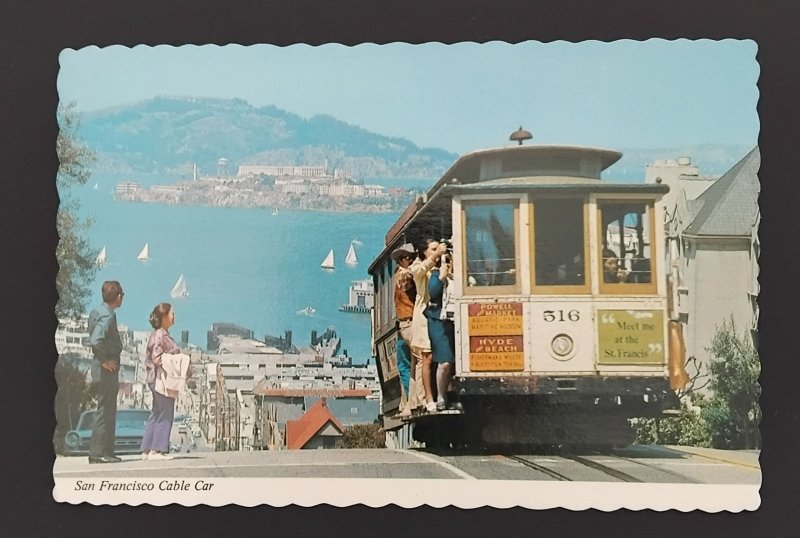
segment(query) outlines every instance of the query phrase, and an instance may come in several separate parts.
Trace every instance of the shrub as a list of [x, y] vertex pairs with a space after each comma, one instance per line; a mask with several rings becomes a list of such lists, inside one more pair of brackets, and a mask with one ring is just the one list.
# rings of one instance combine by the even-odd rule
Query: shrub
[[760, 372], [760, 359], [749, 337], [738, 337], [732, 317], [718, 328], [709, 350], [713, 357], [710, 365], [711, 385], [714, 396], [704, 413], [710, 429], [714, 447], [727, 448], [751, 448], [759, 445], [758, 432], [757, 427], [761, 416], [758, 401], [760, 390], [758, 379]]
[[[674, 417], [642, 418], [632, 420], [632, 425], [636, 433], [636, 442], [640, 444], [657, 444], [708, 447], [712, 443], [708, 425], [703, 414], [690, 408], [687, 401], [683, 400], [681, 404], [682, 415]], [[702, 405], [702, 399], [695, 395], [695, 405]]]
[[346, 428], [343, 433], [342, 437], [337, 444], [337, 448], [385, 448], [385, 433], [379, 424], [358, 424]]

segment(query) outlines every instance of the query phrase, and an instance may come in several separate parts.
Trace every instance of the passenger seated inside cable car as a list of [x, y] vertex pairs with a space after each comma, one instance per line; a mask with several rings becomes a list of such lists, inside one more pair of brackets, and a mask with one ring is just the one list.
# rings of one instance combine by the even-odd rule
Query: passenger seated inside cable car
[[622, 283], [626, 282], [629, 274], [620, 264], [620, 260], [616, 253], [609, 249], [604, 249], [603, 254], [603, 263], [604, 283]]
[[652, 280], [650, 245], [651, 205], [643, 203], [605, 203], [601, 204], [602, 224], [601, 230], [603, 245], [603, 282], [608, 283], [650, 284]]

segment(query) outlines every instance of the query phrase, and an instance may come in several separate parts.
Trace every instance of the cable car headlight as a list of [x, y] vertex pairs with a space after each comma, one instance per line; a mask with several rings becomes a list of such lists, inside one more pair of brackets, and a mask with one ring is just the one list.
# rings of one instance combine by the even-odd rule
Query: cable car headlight
[[559, 334], [554, 337], [551, 344], [551, 347], [554, 353], [560, 358], [566, 358], [574, 350], [574, 343], [571, 337], [565, 334]]

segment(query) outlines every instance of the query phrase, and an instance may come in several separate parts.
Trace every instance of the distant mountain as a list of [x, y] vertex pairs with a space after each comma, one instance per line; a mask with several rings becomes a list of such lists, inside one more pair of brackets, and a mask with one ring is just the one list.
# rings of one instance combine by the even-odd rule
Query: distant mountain
[[[326, 115], [306, 119], [273, 106], [255, 107], [240, 99], [158, 97], [144, 101], [88, 113], [83, 117], [81, 133], [85, 141], [98, 155], [95, 173], [140, 173], [191, 176], [193, 163], [197, 163], [202, 175], [216, 175], [218, 158], [225, 157], [229, 162], [229, 173], [235, 174], [240, 164], [323, 165], [327, 160], [330, 171], [338, 167], [355, 179], [388, 178], [437, 179], [459, 156], [441, 149], [420, 148], [408, 140], [376, 134]], [[673, 148], [653, 149], [618, 148], [624, 153], [622, 159], [606, 172], [605, 177], [625, 181], [643, 181], [645, 166], [655, 160], [690, 156], [703, 174], [723, 174], [753, 147], [726, 145], [699, 145]]]
[[197, 164], [203, 174], [216, 174], [218, 158], [228, 158], [230, 174], [235, 174], [239, 164], [323, 165], [327, 161], [330, 170], [341, 168], [350, 176], [358, 179], [377, 178], [437, 178], [455, 161], [456, 155], [440, 149], [420, 148], [408, 140], [376, 134], [325, 115], [305, 119], [273, 106], [255, 107], [240, 99], [158, 97], [144, 101], [88, 113], [83, 117], [81, 133], [86, 143], [97, 152], [96, 173], [124, 173], [191, 174], [193, 163]]

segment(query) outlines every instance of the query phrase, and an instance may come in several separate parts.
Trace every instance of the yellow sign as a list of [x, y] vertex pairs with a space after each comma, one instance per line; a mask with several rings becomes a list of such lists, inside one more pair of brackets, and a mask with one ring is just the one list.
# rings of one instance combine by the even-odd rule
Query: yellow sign
[[470, 350], [469, 357], [470, 371], [524, 371], [523, 326], [522, 303], [492, 303], [490, 304], [469, 304], [468, 309]]
[[598, 364], [664, 364], [666, 356], [664, 346], [664, 325], [663, 310], [597, 310], [598, 339]]

